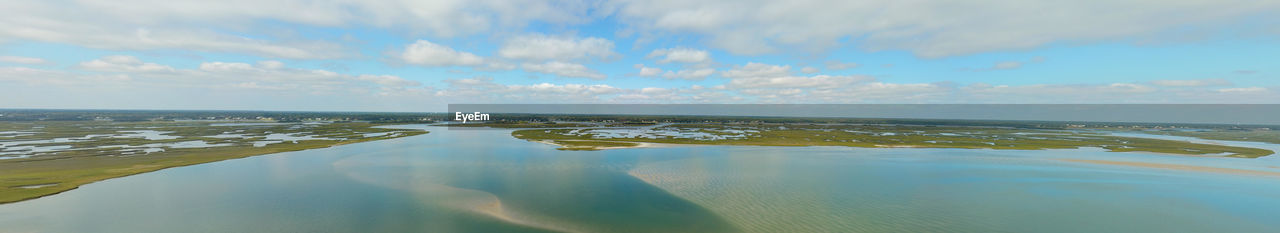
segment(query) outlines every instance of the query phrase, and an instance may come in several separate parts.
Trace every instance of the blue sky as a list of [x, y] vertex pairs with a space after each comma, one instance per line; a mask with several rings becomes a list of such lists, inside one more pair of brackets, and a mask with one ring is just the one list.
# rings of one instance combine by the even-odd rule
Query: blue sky
[[0, 2], [0, 53], [0, 108], [203, 109], [404, 111], [440, 111], [448, 103], [1280, 103], [1280, 14], [1280, 1], [1150, 1], [1136, 0], [1059, 2], [1039, 1], [581, 1], [312, 1], [294, 0], [170, 1], [148, 0], [98, 1], [15, 1]]

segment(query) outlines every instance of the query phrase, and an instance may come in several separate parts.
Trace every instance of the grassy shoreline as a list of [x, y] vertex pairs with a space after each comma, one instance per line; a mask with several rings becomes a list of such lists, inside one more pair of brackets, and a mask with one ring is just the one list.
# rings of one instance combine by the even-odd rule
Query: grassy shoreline
[[[1115, 136], [1100, 134], [1024, 129], [969, 127], [885, 126], [843, 125], [782, 125], [752, 126], [709, 124], [677, 124], [656, 129], [674, 129], [706, 135], [738, 137], [711, 140], [665, 136], [653, 137], [601, 137], [589, 130], [571, 129], [527, 129], [512, 131], [512, 137], [526, 140], [557, 141], [574, 140], [576, 145], [561, 145], [568, 150], [591, 150], [621, 148], [627, 147], [615, 145], [592, 147], [590, 143], [650, 143], [716, 145], [788, 146], [840, 146], [874, 148], [894, 148], [898, 147], [927, 148], [1009, 149], [1018, 150], [1071, 149], [1086, 147], [1095, 147], [1114, 152], [1150, 152], [1167, 154], [1251, 158], [1266, 156], [1276, 153], [1267, 149], [1196, 143], [1181, 141]], [[740, 133], [744, 129], [756, 131], [749, 133]]]
[[[294, 143], [278, 143], [256, 147], [245, 143], [248, 139], [237, 142], [236, 146], [205, 147], [199, 148], [170, 148], [165, 151], [147, 154], [125, 155], [109, 151], [104, 152], [85, 149], [55, 153], [27, 158], [0, 160], [0, 204], [18, 202], [56, 194], [75, 189], [82, 185], [104, 180], [122, 177], [165, 169], [276, 153], [323, 148], [356, 143], [405, 137], [426, 134], [430, 132], [419, 130], [385, 129], [372, 127], [380, 125], [363, 123], [341, 124], [336, 123], [330, 128], [341, 129], [351, 135], [359, 135], [371, 132], [387, 132], [387, 135], [372, 137], [350, 137], [343, 140], [299, 140]], [[80, 142], [88, 145], [70, 144], [76, 147], [97, 146], [102, 143], [90, 142]], [[145, 142], [129, 142], [125, 145], [131, 145]], [[136, 141], [145, 139], [129, 139]], [[216, 139], [203, 138], [212, 141]]]
[[1280, 131], [1268, 130], [1254, 130], [1250, 131], [1150, 131], [1140, 132], [1149, 134], [1160, 135], [1190, 137], [1209, 140], [1237, 141], [1244, 142], [1256, 142], [1276, 144], [1280, 144]]

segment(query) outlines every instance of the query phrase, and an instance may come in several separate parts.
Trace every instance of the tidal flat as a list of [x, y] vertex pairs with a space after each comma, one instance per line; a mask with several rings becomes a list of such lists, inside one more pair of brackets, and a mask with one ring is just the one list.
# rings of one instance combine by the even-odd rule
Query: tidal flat
[[258, 155], [327, 147], [345, 144], [410, 136], [428, 133], [420, 130], [377, 128], [380, 124], [346, 122], [342, 123], [206, 122], [197, 121], [175, 122], [171, 121], [149, 122], [51, 121], [28, 121], [24, 122], [0, 122], [0, 203], [15, 202], [63, 192], [92, 182], [179, 166], [183, 166]]

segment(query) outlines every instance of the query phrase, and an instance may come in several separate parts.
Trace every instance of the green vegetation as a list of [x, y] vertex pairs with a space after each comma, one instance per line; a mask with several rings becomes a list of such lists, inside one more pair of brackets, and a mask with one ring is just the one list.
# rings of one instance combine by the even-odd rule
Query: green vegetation
[[[1254, 158], [1275, 153], [1264, 149], [1184, 142], [1179, 141], [1112, 136], [1101, 134], [1056, 130], [1023, 129], [1002, 127], [917, 126], [905, 125], [781, 124], [677, 124], [649, 129], [648, 132], [665, 132], [644, 135], [614, 136], [594, 130], [604, 128], [582, 129], [531, 129], [514, 131], [512, 135], [517, 138], [529, 140], [571, 140], [605, 142], [638, 142], [684, 144], [778, 146], [831, 146], [878, 147], [965, 148], [1032, 150], [1047, 149], [1068, 149], [1084, 147], [1097, 147], [1116, 152], [1150, 152], [1189, 155], [1197, 155]], [[697, 136], [684, 137], [668, 136], [680, 133]], [[573, 149], [582, 149], [586, 146], [578, 146]]]
[[541, 122], [534, 122], [520, 121], [516, 122], [500, 121], [495, 122], [474, 123], [458, 124], [446, 124], [450, 127], [477, 127], [500, 128], [559, 128], [582, 127], [600, 126], [597, 124], [573, 123]]
[[1204, 139], [1215, 140], [1242, 141], [1261, 142], [1267, 143], [1280, 144], [1280, 131], [1274, 131], [1269, 129], [1261, 130], [1256, 129], [1254, 130], [1222, 130], [1200, 131], [1144, 131], [1145, 133], [1163, 135], [1193, 137]]
[[[0, 184], [0, 203], [16, 202], [70, 190], [88, 183], [168, 168], [274, 153], [328, 147], [345, 144], [418, 135], [428, 132], [419, 130], [376, 128], [379, 124], [353, 122], [316, 124], [252, 122], [248, 124], [218, 125], [225, 122], [129, 122], [75, 121], [38, 121], [34, 122], [0, 122], [0, 156]], [[158, 137], [147, 138], [135, 132], [141, 130]], [[36, 148], [53, 148], [41, 150]]]
[[[608, 115], [586, 114], [547, 114], [501, 113], [487, 112], [493, 115], [496, 121], [527, 122], [581, 122], [625, 124], [679, 123], [692, 124], [840, 124], [889, 125], [946, 126], [969, 127], [973, 126], [1021, 128], [1028, 129], [1090, 129], [1121, 130], [1142, 129], [1146, 130], [1185, 129], [1244, 130], [1257, 129], [1268, 129], [1278, 127], [1273, 125], [1233, 124], [1169, 123], [1115, 122], [1057, 121], [1009, 120], [927, 119], [891, 118], [808, 117], [739, 116], [660, 115]], [[453, 119], [451, 114], [448, 118]]]
[[491, 121], [489, 122], [457, 124], [439, 124], [443, 126], [456, 127], [477, 127], [500, 128], [565, 128], [588, 127], [617, 127], [640, 126], [646, 126], [655, 125], [655, 123], [649, 122], [561, 122], [531, 121]]
[[292, 112], [270, 111], [249, 111], [165, 110], [56, 110], [34, 109], [0, 109], [0, 121], [101, 121], [134, 122], [174, 121], [193, 120], [216, 120], [229, 121], [252, 120], [264, 120], [278, 122], [333, 121], [353, 121], [379, 123], [428, 123], [451, 116], [441, 113], [409, 113], [387, 112]]
[[639, 145], [638, 143], [624, 142], [601, 141], [591, 140], [552, 140], [551, 143], [561, 146], [563, 146], [557, 150], [587, 150], [585, 151], [599, 150], [605, 148], [611, 148], [634, 147]]

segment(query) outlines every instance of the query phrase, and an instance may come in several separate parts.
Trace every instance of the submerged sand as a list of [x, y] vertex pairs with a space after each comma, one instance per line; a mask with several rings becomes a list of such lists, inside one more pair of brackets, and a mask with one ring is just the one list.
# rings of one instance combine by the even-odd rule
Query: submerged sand
[[[605, 141], [608, 142], [631, 143], [636, 144], [633, 146], [614, 146], [610, 147], [590, 146], [581, 146], [563, 145], [556, 142], [557, 140], [528, 140], [530, 141], [545, 144], [557, 146], [565, 148], [588, 148], [596, 150], [616, 149], [633, 148], [650, 148], [669, 147], [678, 146], [681, 144], [652, 143], [650, 142], [641, 142], [619, 141]], [[594, 141], [592, 140], [558, 140], [560, 141]]]
[[1111, 165], [1149, 168], [1202, 172], [1230, 174], [1245, 175], [1270, 176], [1280, 177], [1280, 171], [1267, 171], [1243, 169], [1188, 165], [1176, 164], [1155, 163], [1143, 162], [1122, 161], [1100, 160], [1078, 159], [1058, 159], [1062, 161], [1094, 164]]
[[[356, 181], [388, 188], [405, 190], [415, 193], [418, 198], [422, 199], [422, 204], [437, 204], [452, 209], [480, 215], [513, 224], [551, 231], [572, 233], [583, 232], [591, 232], [585, 230], [580, 226], [574, 226], [568, 221], [539, 217], [535, 214], [525, 214], [520, 211], [505, 207], [500, 198], [492, 193], [479, 190], [461, 188], [434, 182], [430, 176], [419, 176], [403, 180], [390, 180], [376, 177], [351, 168], [362, 166], [388, 166], [384, 164], [366, 164], [358, 163], [356, 159], [349, 158], [332, 163], [335, 169]], [[439, 199], [448, 199], [448, 202], [440, 202]]]

